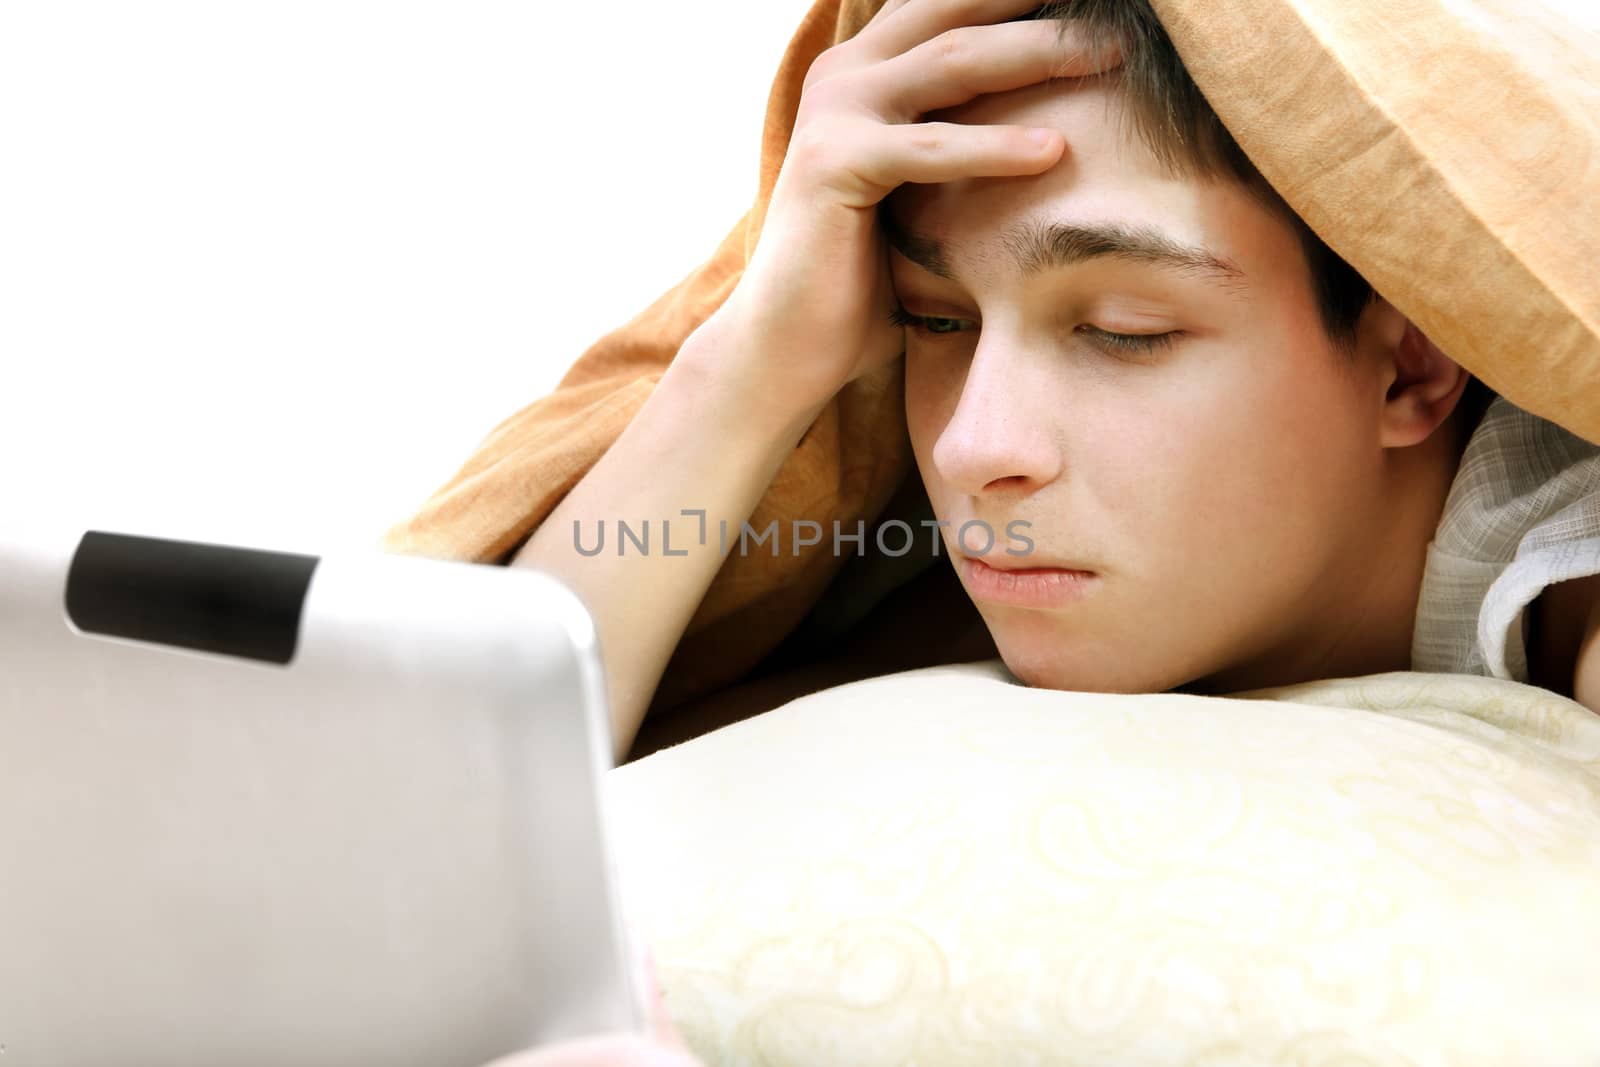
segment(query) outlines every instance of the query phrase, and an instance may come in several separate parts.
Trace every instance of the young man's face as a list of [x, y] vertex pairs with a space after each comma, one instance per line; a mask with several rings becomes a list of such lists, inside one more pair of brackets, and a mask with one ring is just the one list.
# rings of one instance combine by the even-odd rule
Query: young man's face
[[[886, 208], [907, 234], [938, 242], [954, 280], [946, 280], [891, 251], [893, 285], [907, 313], [938, 318], [942, 335], [907, 329], [906, 405], [914, 453], [952, 558], [1011, 672], [1030, 686], [1110, 692], [1158, 692], [1201, 678], [1249, 678], [1240, 665], [1313, 655], [1330, 609], [1358, 583], [1382, 501], [1384, 459], [1377, 422], [1383, 393], [1374, 367], [1348, 370], [1322, 330], [1305, 260], [1294, 231], [1234, 183], [1167, 178], [1140, 141], [1123, 139], [1116, 125], [1119, 90], [1060, 81], [982, 98], [935, 117], [961, 122], [1048, 125], [1064, 131], [1067, 147], [1059, 162], [1041, 175], [902, 186]], [[1238, 269], [1236, 275], [1130, 256], [1080, 255], [1077, 261], [1025, 274], [1017, 263], [1017, 230], [1052, 224], [1120, 227], [1202, 251]], [[983, 548], [982, 528], [968, 530], [966, 553], [956, 531], [969, 520], [983, 520], [996, 534], [987, 558], [1025, 568], [1063, 560], [1097, 572], [1082, 600], [1042, 607], [992, 601], [977, 592], [961, 558]], [[1171, 345], [1143, 352], [1112, 347], [1097, 332], [1151, 335], [1175, 331]], [[1028, 556], [1006, 556], [1022, 542], [1004, 531], [1013, 520], [1034, 545]], [[1060, 243], [1092, 254], [1099, 241]]]

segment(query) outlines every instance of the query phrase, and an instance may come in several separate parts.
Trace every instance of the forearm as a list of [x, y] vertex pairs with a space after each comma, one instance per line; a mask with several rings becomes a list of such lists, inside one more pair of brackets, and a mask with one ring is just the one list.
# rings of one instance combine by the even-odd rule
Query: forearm
[[[733, 350], [742, 343], [738, 327], [714, 317], [687, 339], [654, 391], [616, 441], [545, 520], [511, 562], [555, 574], [582, 598], [595, 620], [605, 670], [616, 759], [620, 761], [632, 745], [665, 667], [724, 559], [718, 525], [726, 521], [729, 547], [738, 545], [738, 533], [821, 407], [790, 414], [746, 372], [752, 353]], [[620, 536], [619, 519], [649, 545], [647, 551]]]

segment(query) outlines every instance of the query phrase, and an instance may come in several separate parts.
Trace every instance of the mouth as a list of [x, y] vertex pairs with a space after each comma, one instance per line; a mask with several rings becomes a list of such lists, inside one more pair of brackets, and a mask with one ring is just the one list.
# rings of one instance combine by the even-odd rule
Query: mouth
[[1093, 569], [1078, 561], [1049, 558], [1041, 558], [1031, 553], [1023, 556], [1015, 556], [1002, 553], [986, 555], [982, 557], [962, 556], [964, 560], [981, 563], [989, 569], [1019, 574], [1030, 572], [1065, 571], [1080, 574], [1091, 575], [1095, 573]]
[[1099, 585], [1099, 576], [1093, 571], [1066, 563], [1052, 563], [1021, 567], [1012, 566], [1014, 559], [1005, 559], [999, 567], [973, 557], [962, 557], [959, 566], [962, 581], [975, 600], [1035, 608], [1056, 608], [1082, 600]]

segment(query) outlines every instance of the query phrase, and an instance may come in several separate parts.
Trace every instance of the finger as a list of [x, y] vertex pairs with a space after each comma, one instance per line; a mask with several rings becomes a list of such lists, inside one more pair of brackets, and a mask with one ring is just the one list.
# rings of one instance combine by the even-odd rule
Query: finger
[[871, 59], [884, 60], [899, 55], [953, 28], [1002, 21], [1020, 16], [1041, 6], [1040, 0], [888, 0], [857, 36]]
[[671, 1018], [661, 986], [655, 958], [643, 928], [630, 908], [625, 912], [623, 920], [627, 933], [627, 940], [640, 963], [649, 1015], [650, 1032], [655, 1039], [675, 1048], [688, 1049], [686, 1044]]
[[487, 1067], [705, 1067], [700, 1061], [685, 1051], [665, 1048], [637, 1036], [600, 1035], [556, 1043], [521, 1052], [492, 1061]]
[[652, 1011], [652, 1032], [657, 1041], [674, 1048], [687, 1049], [687, 1044], [673, 1021], [663, 992], [660, 986], [655, 958], [648, 944], [641, 939], [643, 962]]
[[886, 121], [910, 121], [931, 111], [951, 107], [983, 95], [1021, 88], [1055, 78], [1084, 76], [1115, 66], [1120, 60], [1120, 49], [1112, 48], [1093, 55], [1071, 25], [1048, 19], [955, 29], [858, 75], [878, 86], [871, 97], [878, 101]]
[[1058, 161], [1066, 143], [1059, 131], [1045, 131], [1049, 138], [1042, 142], [1030, 138], [1031, 127], [1011, 125], [974, 125], [959, 123], [931, 122], [870, 127], [874, 131], [869, 143], [857, 155], [856, 173], [877, 188], [891, 189], [905, 182], [932, 184], [980, 176], [1006, 176], [1041, 172]]
[[858, 33], [857, 36], [864, 34], [868, 28], [882, 25], [895, 10], [902, 6], [908, 0], [886, 0], [878, 8]]

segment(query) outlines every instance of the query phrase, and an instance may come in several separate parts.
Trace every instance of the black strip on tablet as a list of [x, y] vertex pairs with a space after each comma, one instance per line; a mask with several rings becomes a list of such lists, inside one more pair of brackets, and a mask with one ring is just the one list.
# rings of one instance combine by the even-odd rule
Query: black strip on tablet
[[294, 656], [307, 588], [320, 557], [88, 530], [77, 547], [67, 577], [65, 600], [67, 615], [80, 631], [285, 664]]

